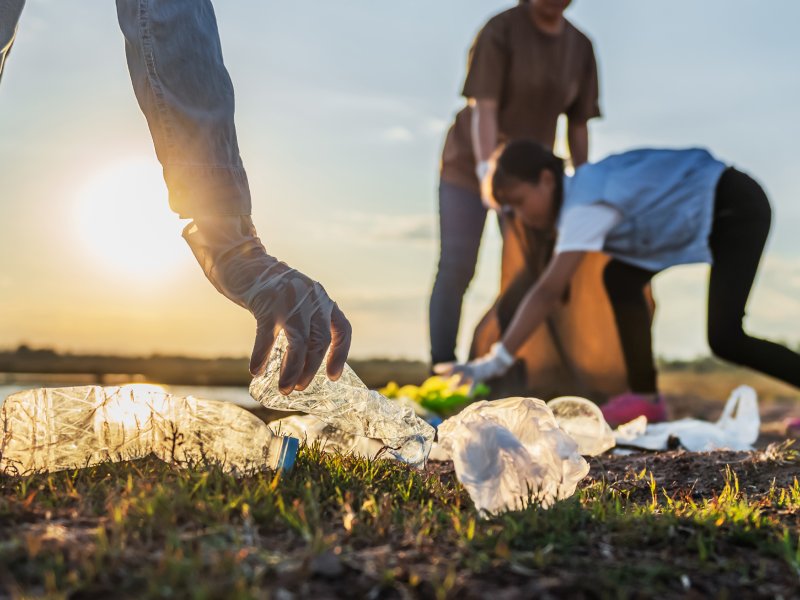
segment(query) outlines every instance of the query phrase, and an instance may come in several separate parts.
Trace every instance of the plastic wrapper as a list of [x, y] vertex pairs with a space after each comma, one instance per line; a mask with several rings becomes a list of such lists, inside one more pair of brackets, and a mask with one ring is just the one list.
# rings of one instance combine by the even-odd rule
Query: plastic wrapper
[[30, 390], [9, 396], [2, 405], [2, 437], [0, 441], [0, 472], [18, 474], [86, 467], [104, 462], [140, 459], [152, 454], [165, 461], [184, 466], [214, 463], [227, 472], [238, 474], [261, 468], [288, 469], [293, 465], [299, 440], [285, 437], [276, 437], [262, 421], [246, 410], [230, 403], [173, 396], [157, 386], [135, 384], [128, 386], [107, 387], [93, 386]]
[[250, 392], [253, 398], [269, 409], [306, 413], [314, 416], [333, 428], [349, 434], [381, 440], [391, 456], [418, 468], [424, 467], [436, 431], [416, 415], [413, 409], [387, 399], [376, 391], [369, 390], [347, 364], [341, 377], [336, 383], [326, 376], [324, 362], [310, 385], [303, 391], [295, 391], [286, 396], [281, 394], [278, 386], [279, 374], [287, 344], [285, 337], [282, 333], [278, 336], [264, 374], [251, 381]]
[[484, 515], [525, 508], [532, 499], [547, 509], [556, 501], [573, 496], [579, 481], [589, 473], [589, 465], [580, 454], [576, 442], [560, 429], [552, 412], [542, 400], [529, 398], [511, 398], [490, 402], [482, 401], [469, 406], [461, 413], [443, 422], [439, 429], [439, 449], [453, 460], [457, 477], [470, 495], [477, 509]]
[[579, 397], [570, 396], [557, 398], [548, 402], [548, 406], [552, 411], [560, 428], [576, 441], [581, 455], [586, 456], [597, 456], [616, 446], [615, 436], [596, 404], [586, 399]]
[[641, 417], [619, 427], [615, 433], [617, 443], [629, 447], [651, 450], [667, 450], [670, 446], [670, 439], [676, 440], [679, 445], [689, 451], [701, 451], [726, 450], [743, 451], [752, 450], [760, 432], [760, 421], [757, 395], [754, 389], [748, 386], [741, 386], [732, 392], [724, 408], [722, 415], [715, 423], [689, 418], [670, 422], [648, 425], [646, 417]]

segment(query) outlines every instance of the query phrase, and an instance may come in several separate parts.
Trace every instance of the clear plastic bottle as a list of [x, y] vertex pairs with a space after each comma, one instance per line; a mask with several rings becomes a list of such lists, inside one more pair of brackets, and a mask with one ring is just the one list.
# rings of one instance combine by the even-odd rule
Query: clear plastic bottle
[[324, 362], [310, 385], [304, 391], [295, 391], [287, 396], [281, 395], [278, 384], [280, 369], [287, 346], [286, 337], [281, 333], [277, 339], [264, 374], [251, 382], [250, 391], [253, 398], [271, 410], [298, 411], [313, 415], [333, 427], [347, 433], [382, 440], [390, 454], [399, 460], [419, 468], [424, 468], [436, 431], [416, 415], [413, 409], [387, 399], [376, 391], [369, 390], [350, 367], [346, 365], [341, 378], [334, 383], [326, 376]]
[[9, 396], [2, 405], [2, 437], [0, 441], [0, 472], [20, 474], [85, 467], [105, 462], [139, 459], [152, 454], [165, 461], [182, 465], [217, 463], [226, 471], [237, 474], [266, 467], [286, 470], [292, 467], [297, 452], [298, 439], [275, 436], [265, 424], [253, 414], [231, 403], [173, 396], [157, 386], [135, 384], [127, 386], [108, 387], [92, 386], [30, 390]]

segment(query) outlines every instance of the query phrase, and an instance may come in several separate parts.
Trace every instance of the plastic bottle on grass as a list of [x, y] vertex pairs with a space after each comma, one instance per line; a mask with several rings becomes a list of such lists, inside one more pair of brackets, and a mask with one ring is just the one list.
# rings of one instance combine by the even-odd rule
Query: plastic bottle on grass
[[152, 454], [165, 461], [179, 465], [218, 464], [227, 472], [238, 474], [265, 467], [288, 470], [293, 465], [298, 447], [298, 439], [275, 436], [263, 422], [250, 412], [231, 403], [173, 396], [157, 386], [135, 384], [127, 386], [104, 387], [96, 386], [30, 390], [9, 396], [2, 405], [2, 437], [0, 441], [0, 472], [17, 474], [85, 467], [105, 462], [139, 459]]
[[382, 440], [393, 457], [418, 468], [424, 468], [436, 431], [416, 415], [413, 409], [387, 399], [376, 391], [369, 390], [347, 364], [340, 379], [335, 382], [328, 378], [325, 371], [325, 360], [309, 387], [302, 391], [295, 391], [287, 396], [281, 395], [278, 384], [280, 369], [288, 342], [282, 332], [278, 337], [269, 359], [265, 373], [251, 381], [250, 392], [253, 398], [269, 409], [287, 411], [297, 411], [312, 415], [334, 428], [350, 434]]

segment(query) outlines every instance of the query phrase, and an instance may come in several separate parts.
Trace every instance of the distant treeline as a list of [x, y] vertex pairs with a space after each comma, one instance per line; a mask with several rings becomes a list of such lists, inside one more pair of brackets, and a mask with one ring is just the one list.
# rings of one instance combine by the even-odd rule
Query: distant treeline
[[[125, 379], [177, 385], [226, 386], [248, 386], [251, 378], [248, 367], [250, 360], [246, 357], [199, 358], [182, 356], [155, 355], [140, 357], [63, 353], [50, 349], [35, 349], [23, 344], [15, 350], [0, 351], [0, 373], [19, 374], [26, 373], [47, 374], [84, 375], [98, 383]], [[427, 377], [429, 367], [418, 361], [384, 359], [351, 360], [349, 363], [369, 387], [379, 387], [392, 380], [404, 383], [419, 383]]]
[[[159, 355], [140, 357], [61, 353], [51, 349], [34, 349], [23, 345], [14, 350], [0, 351], [0, 373], [19, 374], [24, 373], [47, 374], [82, 375], [99, 383], [124, 379], [153, 382], [175, 385], [227, 386], [248, 386], [250, 381], [247, 357], [198, 358], [194, 357]], [[383, 386], [389, 381], [396, 381], [402, 385], [408, 383], [419, 384], [429, 376], [429, 366], [419, 360], [379, 359], [349, 360], [351, 366], [367, 385], [374, 388]], [[690, 372], [701, 373], [727, 371], [735, 368], [712, 357], [700, 357], [692, 360], [659, 360], [659, 369], [664, 372]]]

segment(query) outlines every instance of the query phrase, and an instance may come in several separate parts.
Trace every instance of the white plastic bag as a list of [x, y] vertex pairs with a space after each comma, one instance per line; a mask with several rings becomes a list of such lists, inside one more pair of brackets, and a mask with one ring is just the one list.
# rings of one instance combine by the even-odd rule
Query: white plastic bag
[[677, 438], [682, 447], [690, 451], [710, 451], [724, 449], [738, 451], [752, 450], [759, 434], [760, 424], [757, 395], [754, 389], [748, 386], [740, 386], [733, 391], [726, 404], [720, 419], [715, 423], [689, 418], [671, 422], [648, 425], [646, 417], [640, 417], [618, 428], [615, 433], [617, 444], [651, 450], [664, 450], [668, 448], [670, 438]]
[[547, 405], [552, 411], [560, 428], [576, 441], [581, 455], [586, 456], [597, 456], [614, 447], [616, 443], [613, 432], [596, 404], [584, 398], [569, 396], [553, 399]]
[[483, 401], [471, 405], [459, 414], [443, 422], [439, 427], [439, 449], [453, 460], [457, 477], [470, 495], [477, 509], [483, 514], [493, 513], [524, 508], [530, 500], [539, 501], [546, 509], [556, 501], [573, 495], [579, 481], [588, 474], [589, 466], [579, 453], [577, 443], [558, 427], [552, 412], [542, 400], [529, 398], [511, 398], [490, 402]]

